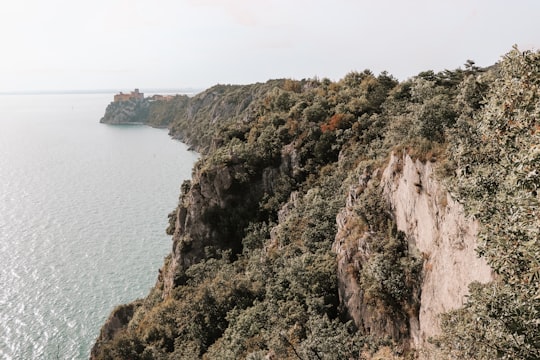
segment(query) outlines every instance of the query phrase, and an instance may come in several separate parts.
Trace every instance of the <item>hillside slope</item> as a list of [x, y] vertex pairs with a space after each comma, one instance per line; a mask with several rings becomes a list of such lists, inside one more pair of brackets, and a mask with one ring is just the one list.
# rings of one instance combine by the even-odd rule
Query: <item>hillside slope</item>
[[[440, 73], [426, 72], [401, 83], [385, 73], [375, 76], [371, 72], [351, 73], [337, 83], [326, 79], [280, 80], [244, 86], [219, 85], [193, 97], [153, 103], [148, 123], [167, 124], [172, 135], [187, 142], [205, 154], [195, 166], [192, 180], [183, 184], [178, 208], [169, 215], [173, 247], [160, 272], [156, 285], [145, 299], [115, 309], [92, 350], [92, 359], [324, 359], [413, 357], [430, 358], [538, 358], [538, 285], [538, 246], [535, 228], [524, 224], [537, 218], [536, 152], [527, 155], [527, 148], [537, 149], [539, 54], [513, 51], [488, 72], [468, 62], [464, 68]], [[512, 154], [516, 166], [505, 162], [505, 153]], [[504, 312], [517, 305], [520, 312]], [[479, 324], [473, 318], [477, 315], [484, 320]], [[496, 300], [489, 291], [502, 295]], [[489, 222], [497, 215], [497, 225]]]

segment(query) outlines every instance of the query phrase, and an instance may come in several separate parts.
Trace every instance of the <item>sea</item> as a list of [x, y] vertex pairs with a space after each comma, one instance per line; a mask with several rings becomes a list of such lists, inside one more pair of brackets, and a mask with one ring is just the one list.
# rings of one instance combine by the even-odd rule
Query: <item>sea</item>
[[112, 93], [78, 94], [0, 95], [0, 359], [88, 359], [91, 348], [103, 324], [115, 306], [144, 297], [155, 283], [164, 258], [171, 249], [171, 238], [165, 232], [168, 222], [168, 215], [177, 205], [182, 182], [191, 177], [191, 170], [199, 154], [189, 151], [186, 145], [170, 138], [166, 130], [143, 126], [109, 125], [98, 123], [112, 97]]

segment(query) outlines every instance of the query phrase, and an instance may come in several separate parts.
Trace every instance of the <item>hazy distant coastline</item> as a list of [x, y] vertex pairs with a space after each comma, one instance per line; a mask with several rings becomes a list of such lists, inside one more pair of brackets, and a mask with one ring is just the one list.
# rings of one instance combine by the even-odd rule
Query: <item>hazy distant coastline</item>
[[[110, 94], [117, 93], [120, 91], [125, 91], [128, 89], [84, 89], [82, 90], [28, 90], [8, 91], [4, 91], [0, 92], [0, 95], [55, 95], [78, 94]], [[202, 89], [192, 88], [151, 88], [142, 90], [148, 94], [185, 94], [189, 95], [198, 93], [202, 91]]]

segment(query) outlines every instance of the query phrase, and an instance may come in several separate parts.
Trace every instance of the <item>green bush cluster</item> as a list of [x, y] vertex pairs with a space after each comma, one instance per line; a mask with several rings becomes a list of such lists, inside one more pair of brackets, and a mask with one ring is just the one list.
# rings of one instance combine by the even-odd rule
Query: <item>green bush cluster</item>
[[358, 275], [360, 286], [364, 293], [364, 300], [369, 304], [381, 310], [387, 315], [401, 319], [403, 323], [408, 323], [409, 317], [417, 316], [420, 303], [420, 289], [421, 285], [423, 260], [414, 246], [410, 244], [403, 232], [399, 231], [391, 215], [391, 211], [382, 194], [382, 189], [377, 179], [371, 179], [357, 199], [354, 210], [369, 235], [365, 237], [366, 258], [362, 264]]
[[[471, 295], [463, 308], [448, 314], [443, 321], [444, 335], [436, 341], [452, 356], [475, 359], [540, 359], [540, 249], [539, 236], [540, 220], [538, 190], [540, 183], [540, 52], [521, 52], [516, 48], [503, 58], [497, 69], [497, 76], [489, 85], [489, 92], [482, 107], [461, 120], [460, 126], [456, 128], [450, 146], [454, 158], [453, 169], [456, 176], [448, 180], [449, 186], [471, 214], [481, 222], [479, 253], [485, 257], [496, 274], [496, 279], [490, 284], [471, 286]], [[477, 91], [478, 87], [468, 84], [465, 90]], [[474, 103], [469, 107], [475, 109]]]

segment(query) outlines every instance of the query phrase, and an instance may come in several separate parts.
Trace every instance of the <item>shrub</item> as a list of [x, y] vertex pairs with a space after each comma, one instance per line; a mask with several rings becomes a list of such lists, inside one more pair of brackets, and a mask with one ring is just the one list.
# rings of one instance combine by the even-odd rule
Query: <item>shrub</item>
[[449, 185], [471, 214], [481, 222], [479, 253], [484, 256], [497, 275], [493, 283], [483, 285], [477, 284], [471, 287], [471, 294], [464, 308], [447, 314], [443, 325], [444, 335], [437, 341], [449, 355], [479, 359], [540, 359], [540, 281], [538, 230], [540, 223], [537, 189], [540, 185], [540, 178], [536, 170], [540, 161], [539, 141], [540, 97], [540, 53], [523, 52], [513, 49], [500, 64], [500, 75], [491, 86], [486, 103], [474, 117], [474, 122], [464, 124], [453, 138], [451, 150], [456, 162], [456, 178], [449, 180]]

